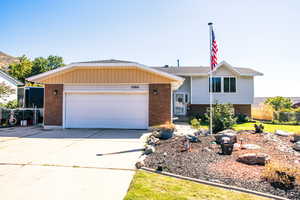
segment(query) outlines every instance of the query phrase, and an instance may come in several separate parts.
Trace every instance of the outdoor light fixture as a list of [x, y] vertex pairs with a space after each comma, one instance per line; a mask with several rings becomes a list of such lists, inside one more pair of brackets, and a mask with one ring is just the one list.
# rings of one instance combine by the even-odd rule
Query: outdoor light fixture
[[58, 90], [56, 89], [53, 91], [53, 95], [56, 96], [57, 96], [58, 92]]
[[153, 91], [152, 91], [154, 95], [158, 95], [159, 93], [158, 89], [153, 89]]

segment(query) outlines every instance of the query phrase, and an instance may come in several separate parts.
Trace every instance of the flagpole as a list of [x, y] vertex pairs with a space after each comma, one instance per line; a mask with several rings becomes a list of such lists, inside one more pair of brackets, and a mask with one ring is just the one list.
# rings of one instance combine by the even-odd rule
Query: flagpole
[[212, 27], [213, 23], [211, 22], [208, 23], [209, 29], [210, 46], [210, 72], [209, 78], [210, 82], [209, 80], [210, 87], [209, 85], [210, 90], [209, 90], [210, 106], [210, 127], [209, 125], [210, 130], [210, 134], [212, 134], [212, 113], [213, 115], [212, 108], [213, 95], [212, 90], [213, 92], [212, 84], [213, 86], [212, 81], [212, 75], [213, 77], [212, 69], [212, 65], [211, 67], [212, 63]]

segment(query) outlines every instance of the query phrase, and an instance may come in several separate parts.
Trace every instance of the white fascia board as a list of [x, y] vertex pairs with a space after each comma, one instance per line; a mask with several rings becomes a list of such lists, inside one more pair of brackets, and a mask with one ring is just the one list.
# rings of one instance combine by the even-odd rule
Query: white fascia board
[[76, 63], [72, 63], [72, 64], [62, 67], [46, 72], [27, 78], [26, 80], [34, 82], [35, 81], [46, 76], [47, 76], [63, 71], [73, 68], [78, 67], [116, 67], [120, 66], [121, 67], [134, 66], [159, 75], [172, 79], [177, 81], [182, 82], [185, 80], [181, 77], [154, 69], [147, 67], [147, 66], [136, 63]]
[[224, 66], [231, 70], [233, 70], [231, 71], [237, 74], [237, 75], [241, 75], [240, 72], [235, 69], [229, 64], [225, 61], [220, 62], [214, 69], [213, 72], [217, 72], [215, 71], [222, 66]]

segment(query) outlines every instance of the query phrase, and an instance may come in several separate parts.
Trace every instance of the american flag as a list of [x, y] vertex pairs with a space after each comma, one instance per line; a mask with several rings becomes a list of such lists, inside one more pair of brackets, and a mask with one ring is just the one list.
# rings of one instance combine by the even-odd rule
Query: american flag
[[213, 30], [212, 28], [211, 37], [212, 46], [211, 49], [212, 47], [211, 52], [211, 71], [213, 71], [218, 63], [217, 58], [218, 48], [217, 43], [215, 37], [215, 35]]

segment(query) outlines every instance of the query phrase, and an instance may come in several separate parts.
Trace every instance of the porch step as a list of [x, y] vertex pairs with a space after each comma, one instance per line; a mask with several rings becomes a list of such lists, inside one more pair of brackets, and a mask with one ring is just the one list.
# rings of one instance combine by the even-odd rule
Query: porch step
[[174, 122], [189, 122], [189, 117], [187, 116], [175, 116], [173, 119]]

